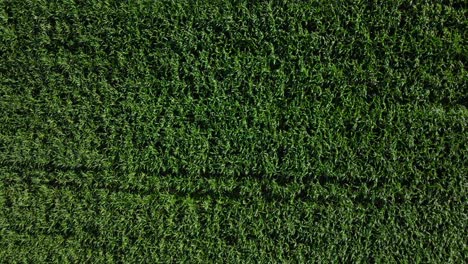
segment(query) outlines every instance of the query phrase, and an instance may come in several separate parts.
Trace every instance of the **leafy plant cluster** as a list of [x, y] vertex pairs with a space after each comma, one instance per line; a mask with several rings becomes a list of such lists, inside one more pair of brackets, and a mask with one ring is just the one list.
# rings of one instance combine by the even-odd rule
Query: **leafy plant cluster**
[[466, 39], [467, 35], [466, 4], [462, 1], [363, 1], [224, 1], [149, 1], [88, 1], [2, 0], [0, 6], [0, 262], [218, 262], [332, 262], [353, 261], [378, 262], [461, 262], [466, 259], [467, 217], [466, 209], [468, 164]]

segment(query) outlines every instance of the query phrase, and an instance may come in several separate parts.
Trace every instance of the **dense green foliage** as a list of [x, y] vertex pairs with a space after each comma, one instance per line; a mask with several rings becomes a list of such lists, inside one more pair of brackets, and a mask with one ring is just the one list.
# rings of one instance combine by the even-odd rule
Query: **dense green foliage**
[[468, 172], [467, 87], [467, 10], [465, 1], [350, 0], [346, 1], [155, 1], [92, 1], [0, 0], [0, 263], [91, 262], [189, 261], [264, 262], [308, 261], [425, 262], [462, 263], [467, 257], [467, 177]]

